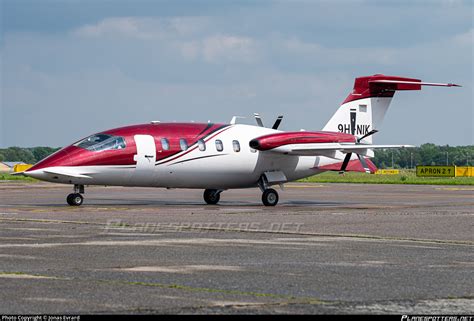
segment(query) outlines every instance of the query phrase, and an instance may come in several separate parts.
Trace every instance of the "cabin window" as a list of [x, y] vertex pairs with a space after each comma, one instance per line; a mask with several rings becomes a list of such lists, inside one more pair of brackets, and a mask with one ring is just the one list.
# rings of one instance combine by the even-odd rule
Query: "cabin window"
[[240, 144], [238, 140], [233, 140], [232, 145], [233, 143], [233, 148], [234, 152], [240, 152]]
[[74, 144], [74, 146], [97, 152], [99, 151], [112, 150], [124, 149], [126, 146], [125, 141], [123, 137], [110, 135], [106, 134], [95, 134], [84, 139]]
[[223, 151], [223, 144], [221, 140], [216, 140], [215, 142], [216, 146], [216, 150], [220, 152]]
[[161, 138], [161, 143], [163, 151], [164, 150], [169, 150], [169, 146], [170, 147], [168, 139], [164, 138]]
[[182, 151], [184, 151], [188, 149], [188, 145], [186, 139], [182, 138], [180, 140], [180, 147]]
[[203, 139], [199, 139], [198, 142], [198, 147], [200, 151], [205, 151], [206, 149], [206, 145]]

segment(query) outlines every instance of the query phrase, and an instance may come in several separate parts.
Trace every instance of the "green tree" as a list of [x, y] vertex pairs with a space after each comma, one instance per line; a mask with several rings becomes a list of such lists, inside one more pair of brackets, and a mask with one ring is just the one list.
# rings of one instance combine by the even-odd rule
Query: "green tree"
[[47, 157], [58, 150], [59, 150], [59, 148], [43, 147], [33, 147], [35, 148], [31, 148], [31, 151], [34, 156], [35, 160], [35, 162], [38, 162], [43, 159]]

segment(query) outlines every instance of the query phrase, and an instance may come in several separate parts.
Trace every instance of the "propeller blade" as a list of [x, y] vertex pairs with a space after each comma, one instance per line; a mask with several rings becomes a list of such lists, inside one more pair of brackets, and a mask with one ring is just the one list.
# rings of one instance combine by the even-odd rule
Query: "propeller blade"
[[259, 114], [258, 113], [254, 113], [254, 117], [255, 117], [257, 123], [260, 127], [264, 127], [263, 122]]
[[361, 141], [365, 138], [374, 134], [378, 132], [378, 130], [372, 130], [363, 136], [357, 139], [357, 143], [361, 143], [359, 142]]
[[240, 119], [245, 118], [247, 117], [237, 116], [233, 116], [230, 122], [230, 124], [236, 124], [237, 119]]
[[345, 171], [352, 155], [352, 153], [347, 153], [344, 160], [340, 170], [339, 173], [339, 174], [343, 174]]
[[370, 174], [370, 170], [366, 161], [364, 157], [359, 154], [357, 154], [358, 158], [362, 165], [365, 171], [365, 172]]
[[272, 129], [275, 129], [276, 130], [279, 126], [283, 118], [283, 115], [280, 115], [276, 120], [273, 126], [272, 125]]

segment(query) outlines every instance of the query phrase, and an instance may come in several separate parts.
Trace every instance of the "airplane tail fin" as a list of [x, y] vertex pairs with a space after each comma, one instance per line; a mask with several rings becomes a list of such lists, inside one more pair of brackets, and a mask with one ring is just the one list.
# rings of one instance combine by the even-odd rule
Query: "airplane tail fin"
[[[341, 132], [351, 134], [360, 138], [374, 130], [379, 130], [392, 99], [396, 91], [409, 90], [421, 90], [421, 85], [450, 87], [454, 86], [459, 87], [461, 86], [450, 83], [446, 84], [440, 83], [427, 83], [417, 79], [394, 76], [388, 76], [380, 74], [375, 75], [355, 78], [354, 88], [322, 130], [326, 131]], [[364, 138], [364, 142], [368, 143], [372, 143], [372, 135], [369, 135]]]

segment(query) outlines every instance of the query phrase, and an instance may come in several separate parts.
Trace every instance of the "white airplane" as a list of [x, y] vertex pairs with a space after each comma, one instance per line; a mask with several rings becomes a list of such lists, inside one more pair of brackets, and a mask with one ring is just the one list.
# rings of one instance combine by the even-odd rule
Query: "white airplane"
[[275, 206], [279, 199], [278, 193], [270, 186], [283, 184], [330, 170], [374, 172], [377, 168], [369, 159], [374, 156], [374, 149], [413, 147], [409, 145], [372, 145], [372, 135], [379, 130], [395, 91], [408, 90], [420, 90], [422, 85], [452, 87], [456, 84], [427, 83], [417, 79], [376, 74], [376, 75], [356, 78], [353, 90], [321, 131], [306, 131], [286, 132], [278, 130], [282, 117], [278, 117], [272, 128], [265, 128], [259, 115], [255, 114], [258, 126], [236, 124], [236, 117], [228, 124], [200, 123], [167, 123], [155, 122], [107, 130], [87, 137], [54, 153], [21, 174], [46, 181], [74, 185], [74, 193], [67, 195], [67, 203], [73, 207], [83, 204], [84, 185], [130, 186], [204, 189], [204, 199], [207, 204], [218, 204], [221, 192], [229, 189], [259, 187], [262, 192], [262, 203], [267, 206]]

